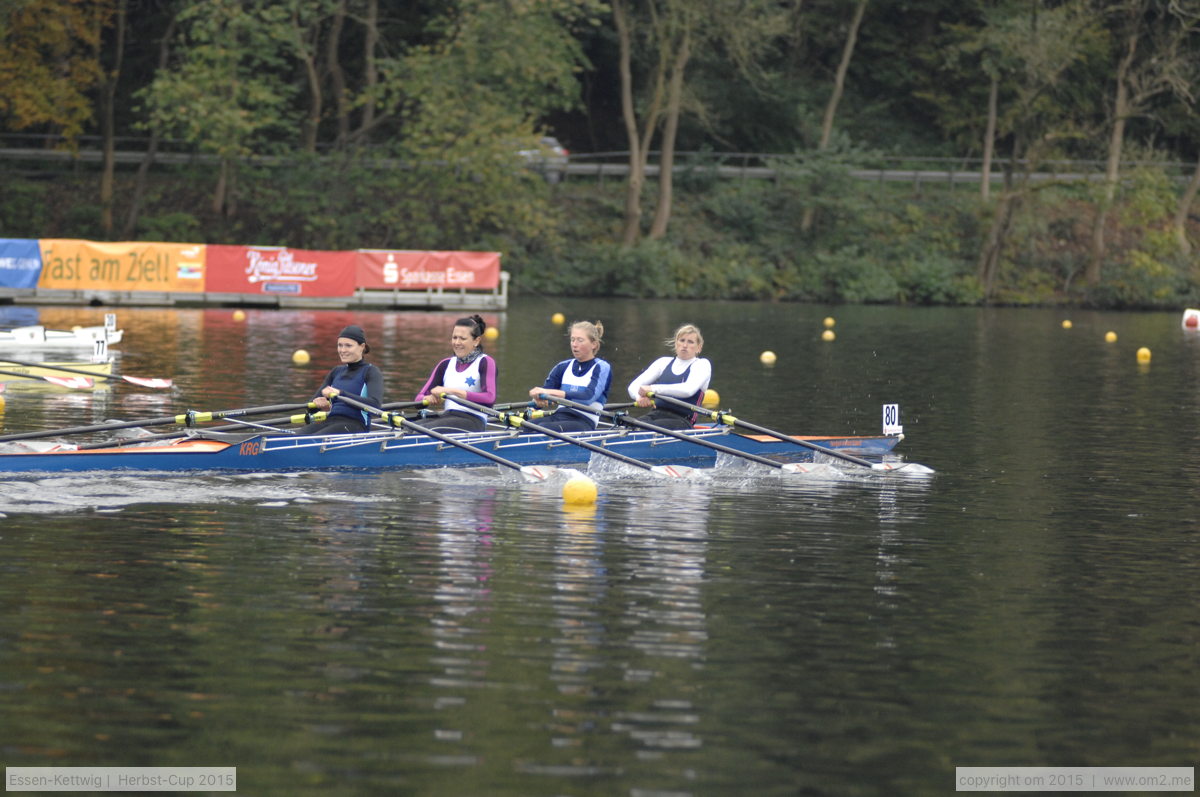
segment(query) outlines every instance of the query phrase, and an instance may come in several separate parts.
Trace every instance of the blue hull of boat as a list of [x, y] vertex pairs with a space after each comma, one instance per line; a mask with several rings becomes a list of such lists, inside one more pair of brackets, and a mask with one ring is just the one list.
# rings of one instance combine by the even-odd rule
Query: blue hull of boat
[[[198, 437], [171, 444], [103, 449], [0, 454], [0, 473], [136, 470], [141, 471], [251, 471], [394, 470], [491, 465], [489, 461], [472, 452], [419, 434], [381, 434], [322, 437], [255, 436], [230, 442], [228, 438]], [[634, 430], [621, 435], [604, 432], [577, 433], [572, 436], [651, 464], [674, 464], [702, 467], [714, 465], [717, 452], [697, 444]], [[521, 465], [582, 465], [596, 455], [582, 447], [536, 434], [487, 433], [461, 435], [455, 438]], [[745, 436], [716, 430], [692, 430], [689, 434], [735, 449], [784, 462], [812, 461], [812, 450], [775, 439]], [[847, 437], [802, 437], [809, 443], [863, 457], [878, 457], [894, 449], [902, 436], [851, 436]]]

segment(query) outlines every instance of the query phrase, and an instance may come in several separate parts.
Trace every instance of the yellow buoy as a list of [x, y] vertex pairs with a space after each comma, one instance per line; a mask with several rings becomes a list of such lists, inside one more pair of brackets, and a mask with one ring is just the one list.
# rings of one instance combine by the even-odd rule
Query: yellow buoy
[[1071, 329], [1073, 325], [1069, 319], [1062, 321], [1062, 329]]
[[246, 317], [245, 311], [239, 309], [234, 311], [232, 315], [233, 320], [239, 322], [244, 321]]
[[834, 332], [830, 329], [826, 329], [822, 334], [822, 340], [828, 342], [834, 341], [836, 336]]
[[776, 361], [776, 354], [772, 351], [769, 350], [761, 352], [759, 361], [765, 365], [773, 365]]
[[0, 395], [0, 413], [3, 413], [4, 409], [5, 409], [6, 401], [3, 395]]
[[1105, 341], [1111, 343], [1116, 342], [1118, 338], [1117, 334], [1113, 331], [1108, 331], [1105, 335]]
[[488, 327], [484, 332], [484, 337], [489, 340], [495, 340], [499, 335], [499, 330], [495, 327]]
[[302, 348], [293, 352], [292, 359], [293, 363], [297, 365], [307, 365], [310, 361], [310, 356], [308, 352]]
[[720, 397], [716, 390], [708, 389], [704, 392], [701, 404], [705, 409], [718, 409], [720, 402]]
[[553, 324], [558, 325], [565, 323], [565, 318], [563, 314], [559, 312], [557, 312], [552, 315], [551, 320]]
[[598, 491], [596, 483], [591, 479], [581, 474], [570, 478], [564, 485], [562, 489], [562, 497], [565, 504], [572, 505], [582, 505], [593, 504], [597, 501]]
[[1140, 363], [1149, 363], [1151, 360], [1151, 350], [1146, 347], [1142, 347], [1137, 350], [1137, 361]]
[[826, 317], [823, 322], [826, 328], [832, 328], [836, 323], [834, 317]]

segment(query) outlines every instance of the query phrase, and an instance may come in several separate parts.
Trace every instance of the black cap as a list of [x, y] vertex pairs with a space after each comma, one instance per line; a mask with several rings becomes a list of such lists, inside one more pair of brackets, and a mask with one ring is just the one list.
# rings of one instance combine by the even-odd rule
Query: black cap
[[356, 325], [349, 325], [339, 333], [338, 337], [350, 339], [360, 344], [366, 344], [366, 337], [362, 328]]

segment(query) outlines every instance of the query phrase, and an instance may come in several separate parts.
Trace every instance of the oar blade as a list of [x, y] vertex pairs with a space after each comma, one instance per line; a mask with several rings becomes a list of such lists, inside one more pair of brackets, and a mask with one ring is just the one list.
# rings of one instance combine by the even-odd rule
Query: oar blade
[[893, 473], [909, 476], [927, 476], [935, 473], [934, 469], [919, 463], [911, 462], [882, 462], [880, 463], [874, 463], [870, 466], [873, 471]]
[[659, 477], [670, 479], [690, 478], [697, 475], [696, 470], [688, 466], [674, 465], [655, 465], [650, 468], [649, 471]]
[[41, 378], [52, 384], [63, 387], [73, 389], [90, 389], [94, 387], [94, 382], [91, 378], [81, 377], [62, 377], [46, 375]]
[[841, 475], [841, 471], [829, 464], [810, 462], [801, 462], [797, 463], [785, 463], [781, 465], [780, 470], [783, 473], [792, 475], [816, 477], [834, 477]]
[[532, 465], [530, 466], [522, 466], [519, 471], [525, 481], [533, 483], [543, 483], [548, 481], [555, 477], [558, 473], [558, 469], [551, 466]]
[[129, 383], [145, 387], [157, 389], [166, 389], [172, 387], [174, 380], [159, 378], [147, 378], [125, 375], [121, 378]]

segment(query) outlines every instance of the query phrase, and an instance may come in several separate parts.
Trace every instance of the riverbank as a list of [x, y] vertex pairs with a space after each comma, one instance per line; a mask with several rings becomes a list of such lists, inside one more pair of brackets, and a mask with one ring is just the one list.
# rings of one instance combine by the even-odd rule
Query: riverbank
[[[426, 187], [424, 201], [397, 175], [360, 168], [338, 171], [275, 166], [247, 169], [239, 181], [237, 211], [220, 215], [209, 211], [212, 171], [195, 165], [159, 169], [148, 177], [133, 239], [285, 246], [317, 250], [354, 248], [481, 249], [501, 252], [515, 294], [936, 305], [1083, 305], [1108, 308], [1176, 308], [1200, 301], [1200, 270], [1196, 256], [1182, 252], [1170, 226], [1181, 187], [1150, 165], [1130, 171], [1105, 225], [1106, 253], [1098, 283], [1086, 286], [1083, 277], [1091, 252], [1097, 188], [1085, 182], [1045, 182], [1016, 200], [994, 282], [987, 296], [976, 269], [991, 228], [997, 200], [983, 201], [976, 185], [873, 183], [851, 178], [849, 166], [821, 171], [784, 170], [776, 180], [728, 180], [706, 166], [683, 171], [675, 179], [671, 218], [666, 237], [625, 247], [618, 244], [624, 212], [624, 183], [573, 178], [551, 186], [533, 175], [514, 180], [508, 197], [487, 197], [468, 176]], [[112, 239], [102, 229], [96, 203], [98, 174], [62, 172], [43, 177], [6, 175], [6, 194], [0, 201], [4, 233], [11, 237]], [[136, 191], [134, 174], [118, 173], [114, 218], [125, 219]], [[653, 213], [658, 184], [649, 183], [642, 199], [644, 227]], [[817, 204], [812, 229], [801, 230], [805, 209]], [[1200, 241], [1200, 218], [1189, 221], [1188, 237]]]

